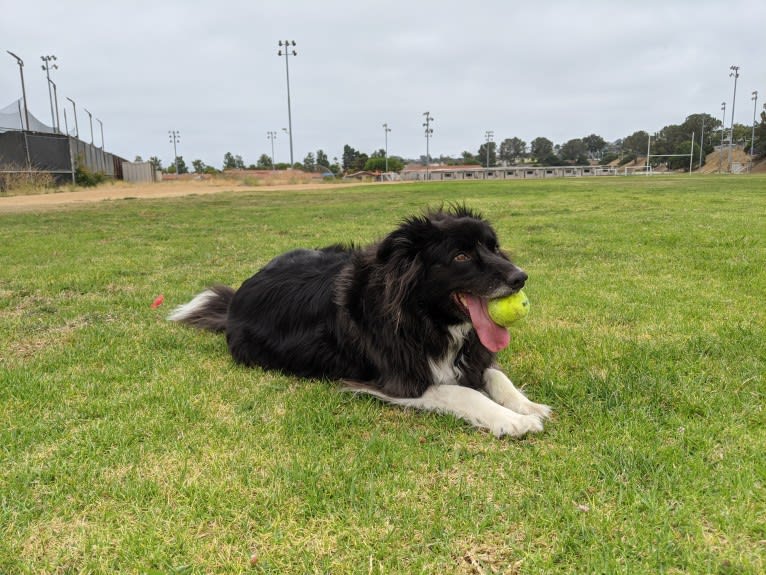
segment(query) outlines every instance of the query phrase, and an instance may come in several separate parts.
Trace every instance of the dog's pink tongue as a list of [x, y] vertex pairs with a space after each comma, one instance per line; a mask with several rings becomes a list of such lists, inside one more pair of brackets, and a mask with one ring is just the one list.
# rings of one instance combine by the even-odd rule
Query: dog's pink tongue
[[507, 329], [499, 325], [492, 321], [488, 314], [486, 301], [482, 299], [470, 295], [464, 294], [464, 301], [468, 308], [472, 323], [482, 344], [491, 352], [497, 352], [508, 346], [510, 341], [510, 335]]

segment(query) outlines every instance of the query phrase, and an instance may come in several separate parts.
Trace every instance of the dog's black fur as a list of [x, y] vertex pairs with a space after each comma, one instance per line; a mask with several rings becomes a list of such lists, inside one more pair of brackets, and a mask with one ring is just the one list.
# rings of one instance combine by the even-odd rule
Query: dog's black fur
[[459, 384], [480, 390], [484, 385], [483, 374], [492, 364], [495, 350], [485, 348], [472, 324], [464, 298], [487, 299], [508, 295], [522, 289], [527, 277], [500, 249], [495, 231], [479, 214], [459, 205], [408, 219], [381, 241], [365, 248], [333, 246], [317, 250], [295, 250], [277, 257], [235, 290], [224, 286], [211, 287], [202, 303], [169, 318], [213, 331], [225, 331], [232, 357], [242, 364], [280, 370], [300, 376], [352, 380], [391, 398], [420, 397], [434, 382], [434, 366], [450, 362]]

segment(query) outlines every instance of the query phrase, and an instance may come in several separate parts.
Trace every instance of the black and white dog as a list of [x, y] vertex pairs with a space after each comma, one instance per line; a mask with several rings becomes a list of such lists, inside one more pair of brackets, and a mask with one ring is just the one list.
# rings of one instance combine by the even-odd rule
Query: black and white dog
[[351, 390], [369, 393], [396, 405], [450, 413], [499, 436], [518, 436], [542, 430], [551, 408], [529, 401], [493, 363], [495, 353], [509, 344], [508, 330], [495, 324], [488, 316], [487, 300], [515, 293], [523, 287], [528, 276], [501, 251], [494, 229], [479, 214], [459, 205], [408, 219], [380, 242], [361, 249], [338, 246], [315, 250], [301, 249], [279, 255], [237, 289], [214, 285], [174, 311], [167, 319], [226, 334], [229, 349], [236, 362], [306, 377], [345, 380]]

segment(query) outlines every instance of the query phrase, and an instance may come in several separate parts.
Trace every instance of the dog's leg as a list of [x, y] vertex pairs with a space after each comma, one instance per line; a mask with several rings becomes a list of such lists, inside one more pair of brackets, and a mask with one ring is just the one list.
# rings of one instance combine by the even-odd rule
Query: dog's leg
[[372, 393], [378, 397], [395, 404], [430, 411], [452, 414], [478, 427], [488, 429], [497, 437], [507, 435], [519, 438], [527, 433], [539, 432], [543, 430], [542, 419], [538, 414], [520, 414], [502, 406], [477, 390], [461, 386], [444, 384], [442, 385], [431, 385], [420, 398], [394, 398]]
[[485, 389], [488, 395], [497, 403], [504, 406], [513, 411], [522, 414], [534, 414], [544, 418], [549, 418], [551, 414], [551, 408], [546, 405], [536, 403], [529, 400], [522, 392], [517, 389], [506, 375], [501, 370], [490, 368], [484, 372]]

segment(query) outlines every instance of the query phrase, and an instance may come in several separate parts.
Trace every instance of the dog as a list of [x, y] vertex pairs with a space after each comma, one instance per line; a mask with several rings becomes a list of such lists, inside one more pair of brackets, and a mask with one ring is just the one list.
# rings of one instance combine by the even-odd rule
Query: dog
[[302, 377], [344, 380], [348, 390], [370, 394], [395, 405], [452, 414], [499, 436], [518, 437], [543, 430], [543, 420], [551, 415], [550, 407], [530, 401], [494, 363], [496, 353], [509, 344], [509, 332], [489, 319], [487, 301], [520, 291], [528, 277], [501, 249], [495, 231], [487, 220], [464, 205], [425, 211], [422, 216], [410, 217], [379, 242], [363, 247], [334, 245], [320, 249], [297, 249], [276, 257], [236, 290], [220, 284], [209, 288], [173, 311], [167, 319], [214, 332], [224, 332], [232, 358], [240, 364], [280, 371]]

